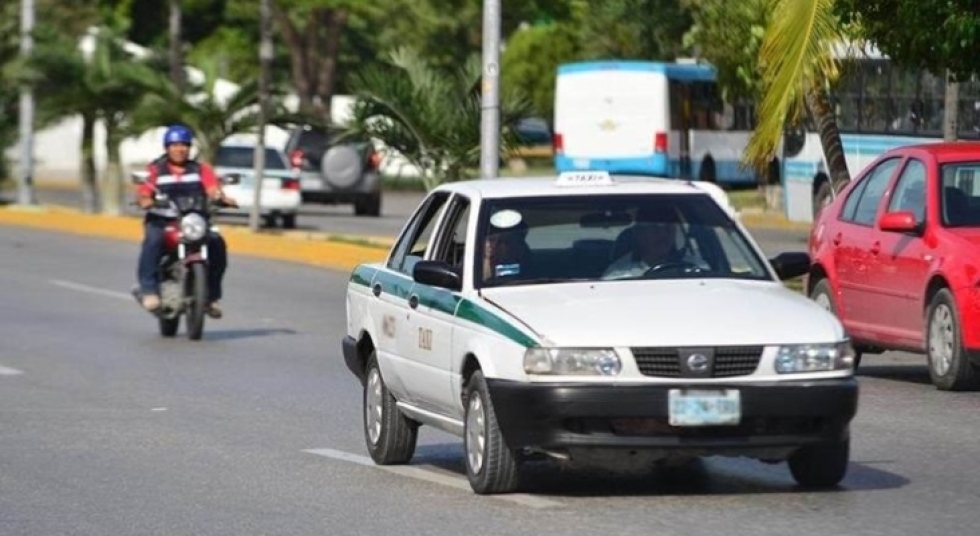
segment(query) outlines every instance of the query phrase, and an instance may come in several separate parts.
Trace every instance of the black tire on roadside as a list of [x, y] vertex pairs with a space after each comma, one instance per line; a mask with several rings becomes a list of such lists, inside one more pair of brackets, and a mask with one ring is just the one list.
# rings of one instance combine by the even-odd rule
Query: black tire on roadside
[[[937, 389], [947, 391], [957, 391], [976, 390], [980, 384], [980, 376], [976, 367], [971, 361], [962, 341], [961, 325], [954, 297], [948, 289], [941, 289], [933, 297], [928, 308], [926, 318], [926, 348], [930, 377]], [[943, 343], [941, 337], [948, 337], [948, 345]], [[940, 355], [948, 352], [948, 359]]]
[[509, 449], [500, 430], [488, 387], [482, 371], [476, 371], [465, 386], [466, 397], [464, 441], [465, 461], [467, 476], [473, 490], [478, 494], [492, 494], [509, 493], [517, 490], [520, 484], [519, 465], [514, 453]]
[[376, 352], [372, 351], [367, 363], [363, 395], [362, 415], [365, 440], [371, 458], [379, 465], [407, 464], [413, 457], [417, 442], [418, 424], [408, 418], [398, 409], [396, 401], [385, 384], [377, 361]]

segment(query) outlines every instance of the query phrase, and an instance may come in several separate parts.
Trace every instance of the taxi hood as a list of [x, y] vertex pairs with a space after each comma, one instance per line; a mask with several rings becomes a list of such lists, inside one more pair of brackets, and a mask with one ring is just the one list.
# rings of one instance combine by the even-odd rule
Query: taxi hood
[[546, 345], [588, 347], [758, 345], [834, 342], [844, 339], [844, 330], [837, 319], [814, 302], [776, 282], [721, 279], [700, 279], [696, 280], [604, 281], [506, 287], [483, 289], [482, 294], [490, 303], [525, 324], [542, 338]]

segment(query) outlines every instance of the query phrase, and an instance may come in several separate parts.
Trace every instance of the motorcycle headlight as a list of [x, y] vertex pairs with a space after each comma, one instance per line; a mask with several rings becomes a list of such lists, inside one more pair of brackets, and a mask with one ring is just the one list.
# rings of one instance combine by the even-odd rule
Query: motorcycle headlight
[[524, 363], [524, 369], [527, 374], [543, 375], [592, 375], [609, 376], [618, 375], [622, 369], [621, 361], [617, 353], [612, 349], [602, 348], [598, 349], [582, 348], [530, 348], [525, 352]]
[[787, 345], [779, 347], [775, 362], [776, 373], [786, 374], [830, 371], [850, 369], [854, 366], [855, 352], [849, 340], [835, 343], [821, 344]]
[[182, 235], [187, 241], [193, 242], [202, 239], [205, 235], [207, 231], [207, 221], [201, 215], [194, 213], [183, 216], [180, 223], [180, 227]]

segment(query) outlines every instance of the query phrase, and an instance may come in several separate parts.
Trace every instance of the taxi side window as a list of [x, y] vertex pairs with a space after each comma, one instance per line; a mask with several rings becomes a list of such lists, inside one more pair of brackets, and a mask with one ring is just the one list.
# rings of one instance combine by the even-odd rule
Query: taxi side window
[[461, 276], [463, 271], [466, 240], [470, 216], [470, 200], [463, 196], [456, 194], [449, 206], [443, 227], [444, 231], [440, 238], [432, 259], [444, 261], [452, 265]]
[[387, 264], [389, 268], [405, 274], [411, 276], [415, 263], [422, 259], [434, 232], [439, 215], [446, 204], [450, 194], [443, 192], [436, 192], [430, 196], [414, 215], [410, 223], [401, 236]]
[[908, 211], [914, 213], [917, 223], [925, 222], [926, 200], [926, 167], [920, 160], [910, 159], [902, 172], [889, 202], [888, 211]]
[[868, 226], [873, 225], [880, 205], [894, 171], [901, 159], [897, 158], [891, 158], [880, 163], [863, 178], [862, 183], [857, 185], [850, 193], [846, 201], [840, 218], [856, 224]]

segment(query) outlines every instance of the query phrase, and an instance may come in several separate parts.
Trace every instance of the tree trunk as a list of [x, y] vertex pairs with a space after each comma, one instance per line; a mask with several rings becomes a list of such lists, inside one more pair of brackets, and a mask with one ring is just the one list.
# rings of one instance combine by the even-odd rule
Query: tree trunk
[[290, 54], [290, 65], [293, 84], [299, 100], [301, 112], [319, 117], [322, 122], [330, 122], [331, 101], [336, 85], [336, 74], [343, 34], [347, 24], [349, 14], [347, 10], [321, 7], [313, 9], [302, 30], [296, 25], [285, 10], [273, 3], [272, 14]]
[[943, 132], [944, 134], [944, 141], [956, 141], [958, 138], [958, 112], [959, 90], [959, 84], [950, 78], [950, 73], [948, 70], [946, 74], [947, 77], [945, 91], [944, 118]]
[[120, 150], [121, 140], [118, 126], [112, 119], [105, 119], [106, 137], [107, 166], [103, 178], [103, 186], [102, 190], [104, 194], [103, 205], [103, 213], [114, 215], [121, 215], [123, 204], [123, 189]]
[[182, 22], [181, 0], [170, 0], [169, 33], [169, 63], [170, 77], [174, 85], [182, 92], [184, 88], [184, 79], [181, 26]]
[[81, 164], [82, 180], [83, 211], [90, 213], [98, 213], [100, 209], [99, 189], [98, 187], [94, 154], [95, 142], [94, 138], [95, 116], [83, 113], [83, 119], [81, 148], [82, 160]]
[[349, 17], [348, 11], [344, 9], [336, 9], [323, 12], [323, 23], [321, 27], [323, 42], [322, 48], [323, 52], [318, 68], [318, 74], [316, 90], [316, 94], [320, 101], [320, 113], [329, 122], [332, 116], [332, 97], [335, 91], [340, 51], [343, 34]]
[[807, 106], [816, 124], [827, 165], [831, 184], [835, 194], [850, 181], [850, 175], [845, 157], [841, 138], [835, 115], [829, 104], [823, 91], [817, 88], [809, 88], [806, 95]]

